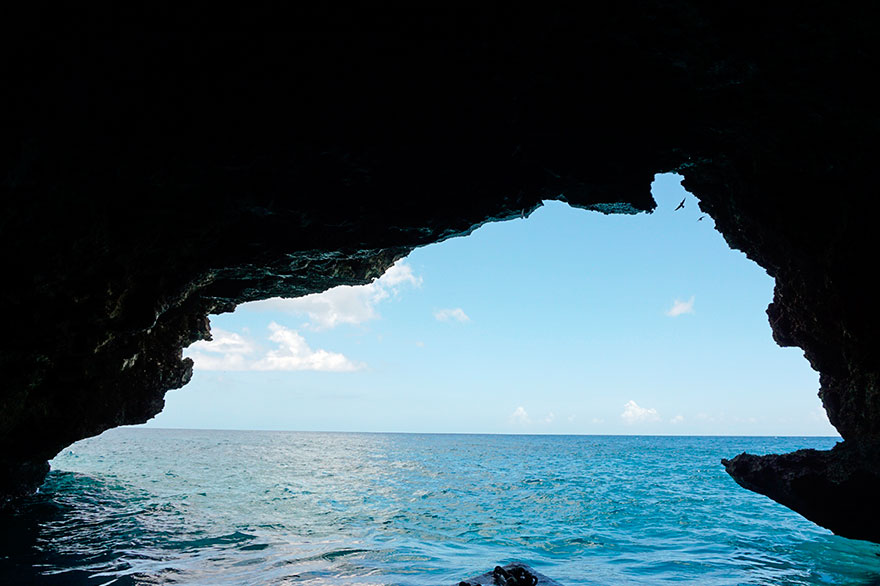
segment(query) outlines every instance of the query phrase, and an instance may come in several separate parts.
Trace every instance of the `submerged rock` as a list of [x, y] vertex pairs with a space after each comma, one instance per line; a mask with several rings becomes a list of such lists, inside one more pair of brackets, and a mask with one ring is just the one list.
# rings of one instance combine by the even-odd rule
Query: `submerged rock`
[[519, 563], [512, 563], [503, 567], [497, 566], [491, 571], [475, 577], [459, 582], [458, 586], [482, 586], [486, 585], [497, 586], [561, 586], [559, 583], [541, 574], [525, 564]]

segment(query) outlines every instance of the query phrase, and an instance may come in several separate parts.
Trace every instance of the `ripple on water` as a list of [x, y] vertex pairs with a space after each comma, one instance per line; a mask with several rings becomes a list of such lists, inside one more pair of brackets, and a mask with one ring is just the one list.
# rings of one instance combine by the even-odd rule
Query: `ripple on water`
[[121, 429], [79, 443], [58, 457], [41, 493], [3, 517], [0, 583], [45, 584], [450, 584], [505, 562], [522, 561], [570, 586], [592, 584], [643, 584], [681, 581], [703, 584], [880, 584], [880, 547], [835, 537], [775, 503], [737, 487], [719, 465], [720, 458], [743, 451], [780, 452], [806, 447], [827, 448], [834, 444], [830, 438], [719, 438], [335, 434]]

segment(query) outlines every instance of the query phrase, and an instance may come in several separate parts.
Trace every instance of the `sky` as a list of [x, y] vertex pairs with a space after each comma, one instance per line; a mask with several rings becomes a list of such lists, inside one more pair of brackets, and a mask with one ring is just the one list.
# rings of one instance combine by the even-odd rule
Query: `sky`
[[818, 378], [798, 348], [780, 348], [773, 342], [765, 310], [772, 298], [773, 279], [740, 252], [731, 250], [680, 183], [679, 175], [657, 175], [652, 189], [658, 207], [653, 214], [605, 215], [549, 201], [527, 218], [484, 225], [473, 234], [417, 249], [367, 286], [338, 288], [297, 299], [274, 299], [244, 304], [231, 313], [211, 317], [214, 341], [194, 343], [184, 354], [195, 361], [194, 378], [185, 388], [167, 393], [165, 410], [146, 425], [150, 427], [332, 431], [474, 433], [718, 435], [836, 435], [817, 398]]

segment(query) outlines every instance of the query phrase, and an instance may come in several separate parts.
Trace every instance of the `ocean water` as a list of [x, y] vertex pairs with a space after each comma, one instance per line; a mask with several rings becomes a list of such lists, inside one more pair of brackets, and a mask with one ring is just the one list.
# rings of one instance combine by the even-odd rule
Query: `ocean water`
[[687, 583], [704, 585], [777, 584], [827, 584], [880, 585], [880, 545], [836, 537], [781, 506], [735, 485], [718, 461], [743, 451], [766, 453], [833, 446], [832, 438], [545, 436], [373, 434], [164, 430], [127, 428], [74, 444], [52, 462], [53, 469], [40, 493], [13, 511], [0, 512], [0, 584], [174, 584], [445, 585], [488, 570], [497, 565], [519, 560], [568, 586]]

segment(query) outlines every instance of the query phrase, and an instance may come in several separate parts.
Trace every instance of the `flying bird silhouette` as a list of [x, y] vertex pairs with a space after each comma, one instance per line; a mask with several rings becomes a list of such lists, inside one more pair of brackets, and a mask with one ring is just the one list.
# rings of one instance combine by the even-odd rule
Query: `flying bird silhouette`
[[673, 210], [676, 211], [683, 208], [684, 207], [685, 199], [681, 199], [683, 200], [679, 203], [679, 205]]
[[701, 216], [700, 216], [697, 221], [699, 221], [697, 222], [704, 220], [702, 219], [706, 217], [705, 215]]

